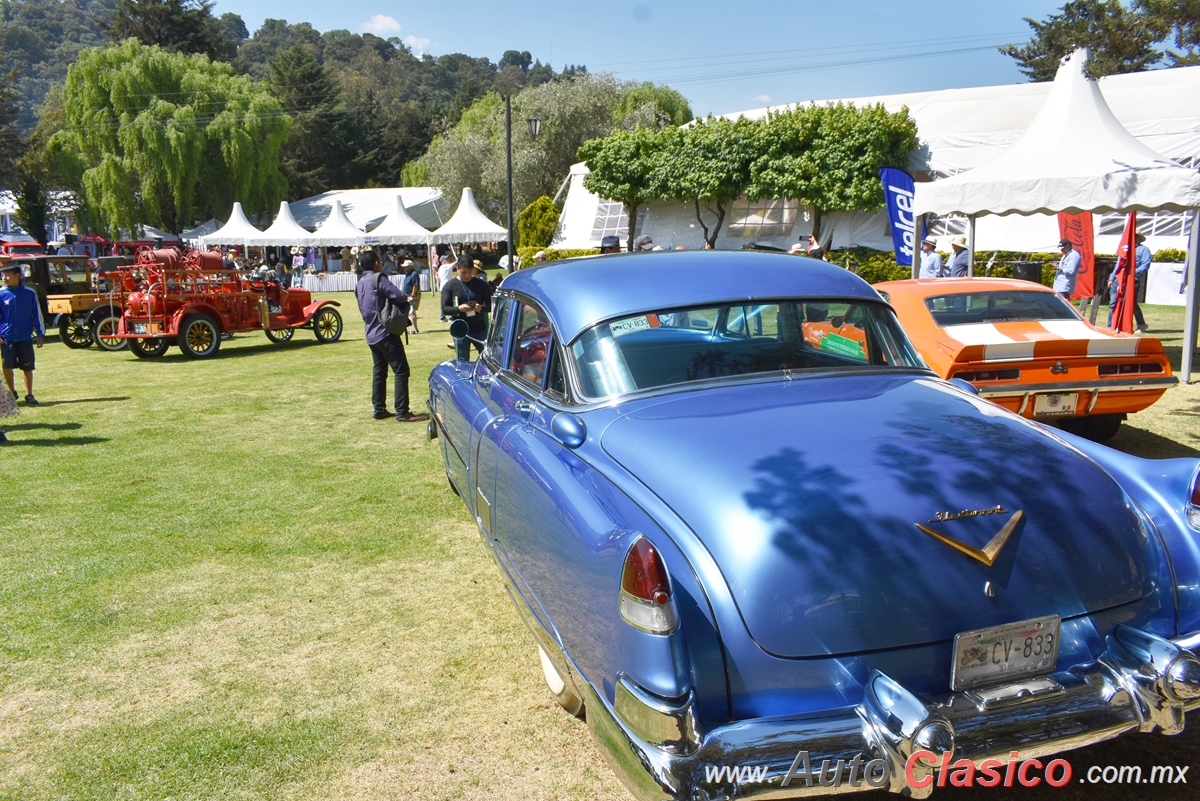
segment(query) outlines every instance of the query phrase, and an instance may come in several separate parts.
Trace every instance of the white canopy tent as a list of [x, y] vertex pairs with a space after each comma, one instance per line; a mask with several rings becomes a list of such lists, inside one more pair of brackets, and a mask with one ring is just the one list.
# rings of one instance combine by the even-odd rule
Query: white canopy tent
[[194, 228], [186, 231], [180, 235], [180, 239], [185, 242], [194, 242], [203, 236], [213, 233], [219, 229], [222, 224], [214, 218], [210, 218], [209, 220]]
[[434, 244], [473, 243], [507, 240], [507, 230], [486, 218], [478, 207], [471, 188], [464, 187], [460, 203], [451, 219], [445, 224], [430, 234], [429, 243]]
[[363, 231], [357, 227], [347, 218], [340, 201], [334, 201], [331, 212], [324, 222], [309, 236], [310, 240], [308, 244], [318, 246], [336, 246], [361, 245], [365, 235]]
[[432, 187], [385, 187], [377, 188], [345, 190], [334, 190], [300, 200], [292, 201], [290, 205], [296, 221], [303, 227], [314, 229], [327, 218], [335, 201], [340, 202], [347, 217], [353, 224], [365, 230], [377, 225], [394, 210], [394, 197], [398, 194], [402, 197], [407, 212], [417, 223], [427, 229], [433, 229], [441, 225], [445, 220], [443, 195], [440, 189]]
[[250, 223], [243, 211], [240, 202], [234, 202], [229, 220], [219, 229], [211, 234], [199, 237], [197, 241], [200, 248], [209, 248], [215, 245], [239, 245], [246, 247], [252, 239], [259, 236], [262, 232]]
[[387, 217], [376, 227], [368, 232], [364, 238], [365, 244], [396, 245], [425, 245], [429, 243], [430, 232], [413, 220], [408, 213], [401, 195], [397, 194], [394, 199], [394, 207]]
[[[1180, 211], [1200, 208], [1200, 174], [1193, 168], [1181, 167], [1133, 137], [1111, 112], [1096, 82], [1083, 75], [1087, 52], [1081, 49], [1064, 60], [1040, 111], [1014, 145], [983, 165], [944, 179], [915, 185], [914, 214], [964, 214], [972, 220], [970, 241], [972, 252], [976, 215], [1040, 214], [1093, 212]], [[1197, 304], [1195, 231], [1200, 215], [1193, 215], [1192, 245], [1189, 249], [1187, 311], [1182, 369], [1184, 382], [1190, 381], [1196, 333], [1195, 316]]]
[[277, 215], [273, 223], [263, 232], [250, 240], [248, 244], [268, 246], [307, 246], [313, 244], [314, 235], [297, 223], [292, 213], [288, 201], [282, 201]]
[[1200, 172], [1179, 166], [1136, 139], [1120, 123], [1109, 108], [1096, 82], [1082, 74], [1087, 52], [1081, 49], [1063, 62], [1040, 111], [1018, 140], [994, 158], [979, 166], [944, 179], [916, 184], [915, 213], [979, 215], [1040, 214], [1120, 211], [1185, 210], [1200, 206]]

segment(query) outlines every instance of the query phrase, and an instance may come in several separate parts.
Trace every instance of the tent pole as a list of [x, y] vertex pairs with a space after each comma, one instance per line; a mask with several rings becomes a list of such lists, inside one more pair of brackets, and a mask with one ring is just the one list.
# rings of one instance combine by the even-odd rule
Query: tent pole
[[1192, 219], [1185, 270], [1186, 298], [1186, 308], [1181, 363], [1182, 381], [1186, 384], [1191, 383], [1197, 342], [1198, 294], [1198, 261], [1200, 261], [1200, 208], [1192, 210]]
[[975, 259], [976, 221], [976, 215], [970, 215], [968, 218], [969, 222], [968, 229], [968, 251], [969, 255], [968, 268], [968, 277], [974, 277]]

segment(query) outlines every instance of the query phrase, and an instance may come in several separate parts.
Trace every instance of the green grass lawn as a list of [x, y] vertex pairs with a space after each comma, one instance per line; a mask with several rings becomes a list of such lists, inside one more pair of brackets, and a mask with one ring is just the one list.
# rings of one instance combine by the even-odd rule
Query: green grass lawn
[[[593, 746], [583, 724], [560, 711], [543, 688], [535, 647], [504, 592], [500, 577], [459, 499], [448, 489], [437, 447], [426, 439], [425, 425], [371, 420], [370, 357], [351, 295], [339, 294], [347, 326], [342, 342], [320, 346], [306, 330], [281, 347], [258, 335], [238, 335], [211, 361], [188, 361], [174, 348], [162, 360], [138, 360], [128, 353], [68, 350], [53, 337], [39, 353], [36, 392], [43, 404], [4, 424], [13, 440], [0, 457], [0, 796], [27, 799], [132, 799], [627, 798]], [[1194, 385], [1172, 389], [1158, 405], [1131, 418], [1112, 444], [1145, 457], [1200, 454], [1200, 390]], [[428, 306], [408, 349], [414, 410], [423, 410], [429, 369], [450, 354], [446, 329]], [[1145, 307], [1150, 324], [1178, 360], [1182, 309]]]
[[[339, 294], [347, 326], [341, 342], [320, 346], [307, 330], [282, 347], [259, 335], [238, 335], [211, 361], [188, 361], [174, 347], [160, 360], [138, 360], [130, 354], [69, 350], [52, 337], [38, 353], [35, 390], [42, 404], [3, 424], [12, 440], [0, 457], [0, 797], [38, 799], [621, 798], [625, 793], [592, 746], [584, 725], [562, 712], [544, 690], [536, 652], [464, 507], [447, 485], [438, 450], [426, 437], [425, 425], [371, 419], [369, 354], [351, 294]], [[408, 349], [414, 410], [424, 411], [427, 375], [434, 363], [449, 356], [447, 331], [428, 310]]]

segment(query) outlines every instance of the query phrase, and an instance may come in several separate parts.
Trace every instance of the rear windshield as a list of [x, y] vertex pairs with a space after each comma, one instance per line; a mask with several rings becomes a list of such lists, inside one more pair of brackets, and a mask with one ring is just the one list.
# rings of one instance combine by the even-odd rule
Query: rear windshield
[[1056, 293], [1014, 290], [1004, 291], [952, 294], [925, 298], [925, 304], [939, 327], [964, 324], [1046, 320], [1078, 320], [1078, 316], [1069, 303]]
[[601, 398], [632, 391], [713, 378], [780, 371], [859, 369], [864, 367], [899, 368], [925, 367], [901, 330], [890, 308], [876, 303], [856, 303], [833, 299], [803, 298], [748, 305], [734, 304], [670, 309], [620, 318], [594, 326], [576, 339], [571, 348], [584, 396]]

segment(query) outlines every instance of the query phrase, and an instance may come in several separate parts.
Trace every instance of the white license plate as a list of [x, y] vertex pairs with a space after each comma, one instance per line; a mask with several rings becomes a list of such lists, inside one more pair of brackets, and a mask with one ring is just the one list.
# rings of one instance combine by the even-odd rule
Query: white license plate
[[1075, 415], [1078, 401], [1078, 393], [1048, 393], [1035, 396], [1034, 416]]
[[1016, 623], [958, 634], [954, 641], [954, 657], [951, 676], [951, 688], [956, 691], [987, 684], [1011, 680], [1053, 671], [1056, 664], [1060, 618], [1055, 615]]
[[133, 328], [135, 334], [145, 334], [147, 330], [146, 324], [134, 324]]

